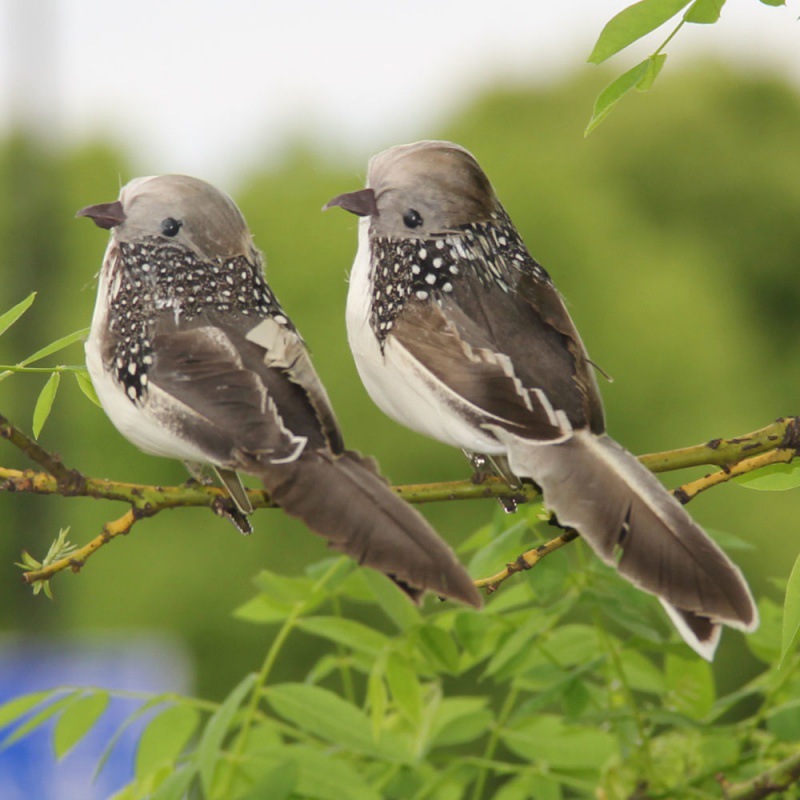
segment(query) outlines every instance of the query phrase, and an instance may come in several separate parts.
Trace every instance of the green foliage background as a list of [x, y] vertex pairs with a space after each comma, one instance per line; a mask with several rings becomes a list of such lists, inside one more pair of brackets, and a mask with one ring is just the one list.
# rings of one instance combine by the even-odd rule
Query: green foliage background
[[[796, 413], [800, 365], [794, 345], [799, 331], [800, 163], [797, 156], [800, 98], [795, 90], [768, 76], [743, 76], [704, 63], [660, 79], [658, 91], [624, 104], [586, 141], [582, 129], [602, 79], [572, 79], [549, 89], [501, 86], [480, 96], [438, 129], [417, 131], [419, 138], [451, 138], [472, 150], [484, 166], [535, 257], [547, 267], [563, 293], [592, 356], [616, 380], [603, 388], [611, 433], [636, 453], [669, 448], [755, 429], [775, 417]], [[22, 586], [14, 563], [23, 547], [41, 555], [62, 526], [72, 525], [72, 540], [84, 542], [115, 512], [106, 503], [0, 495], [0, 607], [5, 631], [68, 637], [98, 628], [120, 635], [146, 628], [163, 629], [185, 639], [196, 658], [198, 694], [218, 700], [261, 662], [272, 632], [231, 617], [231, 611], [252, 596], [251, 579], [261, 565], [292, 574], [325, 555], [321, 541], [276, 511], [259, 512], [253, 537], [239, 537], [228, 524], [198, 509], [164, 513], [97, 555], [79, 576], [61, 575], [54, 584], [57, 601], [51, 605]], [[337, 212], [319, 213], [330, 196], [362, 185], [368, 154], [331, 153], [312, 142], [290, 142], [279, 160], [259, 165], [224, 187], [238, 201], [267, 259], [269, 280], [308, 342], [351, 447], [374, 453], [394, 483], [454, 479], [468, 472], [460, 454], [402, 429], [375, 410], [361, 387], [347, 350], [344, 326], [346, 276], [355, 248], [355, 219]], [[0, 363], [13, 362], [63, 334], [89, 324], [94, 298], [94, 281], [105, 245], [104, 234], [73, 215], [83, 205], [116, 199], [119, 185], [142, 172], [134, 159], [106, 141], [61, 151], [22, 132], [0, 144], [0, 184], [9, 190], [0, 199], [0, 308], [6, 309], [35, 289], [40, 295], [32, 311], [0, 341]], [[758, 546], [739, 560], [757, 595], [780, 596], [769, 579], [785, 578], [796, 554], [800, 511], [793, 493], [762, 493], [727, 484], [692, 503], [692, 513], [707, 527], [734, 533]], [[85, 473], [125, 480], [170, 483], [185, 480], [181, 465], [140, 455], [73, 386], [65, 383], [41, 441]], [[457, 543], [497, 513], [491, 501], [425, 507], [424, 511], [449, 542]], [[29, 425], [30, 408], [45, 379], [17, 375], [0, 385], [0, 409], [16, 423]], [[301, 636], [291, 641], [275, 668], [274, 680], [298, 679], [318, 657], [319, 642]], [[736, 634], [726, 634], [718, 657], [717, 678], [723, 686], [753, 667]], [[19, 465], [18, 453], [6, 447], [3, 464]], [[79, 346], [63, 357], [82, 361]], [[536, 569], [517, 581], [536, 582]]]

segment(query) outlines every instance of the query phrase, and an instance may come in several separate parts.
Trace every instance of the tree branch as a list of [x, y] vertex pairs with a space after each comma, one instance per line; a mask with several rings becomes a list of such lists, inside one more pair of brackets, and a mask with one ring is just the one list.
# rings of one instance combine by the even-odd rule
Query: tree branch
[[771, 795], [786, 791], [791, 786], [800, 780], [800, 751], [781, 762], [771, 769], [747, 781], [733, 784], [727, 783], [722, 776], [718, 777], [725, 800], [761, 800]]
[[[0, 491], [33, 493], [43, 495], [80, 496], [129, 503], [130, 511], [105, 525], [102, 533], [65, 557], [23, 574], [23, 580], [29, 584], [45, 580], [66, 569], [80, 570], [88, 557], [117, 536], [128, 533], [138, 520], [176, 507], [208, 507], [219, 515], [229, 508], [230, 501], [223, 489], [190, 482], [181, 486], [164, 487], [91, 478], [65, 466], [58, 455], [49, 453], [0, 414], [0, 435], [45, 470], [41, 472], [0, 467]], [[790, 462], [800, 450], [800, 417], [782, 418], [752, 433], [730, 439], [715, 439], [700, 445], [641, 456], [642, 463], [654, 472], [665, 472], [701, 465], [716, 465], [722, 469], [675, 489], [675, 495], [686, 503], [702, 491], [769, 464]], [[441, 501], [495, 498], [511, 498], [523, 502], [538, 499], [539, 491], [530, 483], [512, 489], [499, 478], [489, 477], [479, 483], [469, 480], [399, 486], [393, 490], [409, 502], [417, 504]], [[532, 567], [545, 556], [578, 537], [573, 531], [566, 531], [556, 538], [524, 554], [497, 574], [475, 582], [493, 592], [510, 575]], [[266, 493], [260, 490], [247, 490], [254, 508], [274, 507]]]

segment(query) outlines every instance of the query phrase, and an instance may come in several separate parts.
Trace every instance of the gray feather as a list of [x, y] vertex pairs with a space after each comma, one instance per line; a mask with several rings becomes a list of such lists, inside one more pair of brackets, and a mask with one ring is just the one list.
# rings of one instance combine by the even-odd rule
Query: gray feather
[[753, 597], [738, 568], [705, 533], [653, 475], [628, 452], [606, 435], [597, 436], [582, 430], [561, 445], [534, 445], [498, 430], [498, 436], [508, 440], [510, 466], [516, 474], [530, 478], [542, 487], [546, 505], [555, 513], [560, 524], [576, 529], [603, 561], [613, 566], [636, 587], [658, 596], [689, 644], [708, 659], [708, 642], [716, 643], [716, 626], [722, 623], [748, 632], [759, 624]]

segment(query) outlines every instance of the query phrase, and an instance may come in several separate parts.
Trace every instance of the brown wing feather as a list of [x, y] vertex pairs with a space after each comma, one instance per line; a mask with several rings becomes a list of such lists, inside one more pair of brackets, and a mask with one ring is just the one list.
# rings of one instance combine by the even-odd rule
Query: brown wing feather
[[562, 438], [565, 432], [546, 401], [536, 393], [528, 392], [517, 378], [508, 358], [494, 349], [481, 346], [485, 342], [475, 335], [470, 342], [464, 336], [464, 326], [459, 326], [459, 320], [448, 319], [442, 309], [434, 304], [411, 302], [395, 322], [390, 335], [432, 374], [473, 408], [476, 423], [491, 422], [522, 436], [544, 441]]
[[179, 427], [179, 434], [199, 443], [217, 463], [235, 467], [232, 451], [239, 450], [260, 455], [270, 460], [290, 457], [298, 448], [296, 437], [306, 437], [311, 447], [325, 446], [326, 441], [313, 408], [300, 387], [279, 370], [267, 367], [259, 356], [259, 349], [234, 330], [205, 325], [182, 330], [161, 329], [153, 338], [154, 361], [148, 373], [149, 382], [179, 401], [186, 413], [173, 415], [173, 423]]

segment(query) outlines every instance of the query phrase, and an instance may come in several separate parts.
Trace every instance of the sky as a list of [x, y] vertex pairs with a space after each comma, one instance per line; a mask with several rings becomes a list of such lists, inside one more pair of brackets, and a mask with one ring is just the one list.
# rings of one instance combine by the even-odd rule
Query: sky
[[[130, 149], [138, 166], [146, 172], [185, 172], [216, 180], [234, 175], [252, 161], [269, 162], [293, 139], [312, 140], [322, 149], [363, 157], [388, 145], [423, 137], [484, 87], [503, 81], [545, 83], [595, 69], [585, 61], [603, 25], [629, 3], [619, 0], [307, 0], [0, 0], [0, 134], [21, 120], [56, 144], [109, 135]], [[765, 61], [800, 86], [800, 0], [787, 0], [789, 6], [775, 9], [754, 0], [728, 0], [719, 24], [685, 26], [668, 48], [667, 70], [679, 68], [697, 54], [716, 54], [746, 69]], [[634, 48], [610, 60], [617, 75], [656, 48], [670, 29], [670, 23]]]

